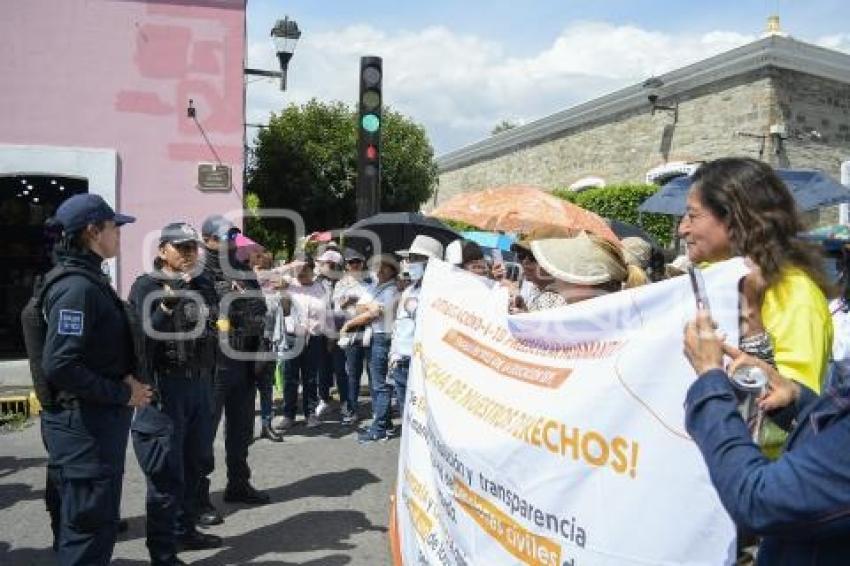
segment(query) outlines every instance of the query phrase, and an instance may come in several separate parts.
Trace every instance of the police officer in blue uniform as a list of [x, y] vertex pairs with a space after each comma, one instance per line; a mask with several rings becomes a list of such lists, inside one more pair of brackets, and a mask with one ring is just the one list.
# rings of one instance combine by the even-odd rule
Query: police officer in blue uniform
[[[204, 220], [202, 234], [205, 249], [204, 273], [214, 284], [219, 300], [219, 318], [220, 344], [216, 360], [216, 371], [213, 384], [214, 414], [214, 431], [225, 415], [225, 442], [227, 477], [224, 501], [231, 503], [264, 504], [269, 502], [269, 496], [250, 485], [251, 472], [247, 462], [248, 449], [254, 437], [254, 408], [256, 393], [256, 376], [265, 369], [266, 363], [258, 358], [257, 353], [261, 350], [265, 326], [266, 304], [259, 285], [252, 270], [235, 257], [235, 238], [240, 230], [231, 222], [218, 214]], [[200, 482], [199, 499], [202, 507], [198, 522], [201, 527], [220, 523], [223, 519], [209, 500], [209, 478], [203, 477]], [[209, 476], [213, 469], [211, 461], [204, 476]]]
[[[152, 394], [150, 387], [135, 378], [133, 344], [128, 321], [122, 302], [108, 284], [100, 283], [83, 274], [70, 274], [56, 281], [46, 291], [43, 310], [47, 325], [42, 358], [42, 368], [55, 402], [42, 416], [49, 459], [59, 478], [60, 524], [57, 561], [61, 566], [109, 564], [117, 534], [124, 465], [132, 408], [147, 406]], [[98, 195], [84, 194], [70, 197], [56, 210], [55, 221], [62, 226], [62, 238], [55, 250], [57, 262], [66, 266], [85, 270], [98, 277], [105, 278], [101, 269], [102, 261], [117, 256], [120, 246], [119, 226], [134, 221], [133, 217], [117, 213]]]
[[154, 261], [154, 270], [137, 278], [130, 290], [129, 303], [137, 317], [136, 332], [140, 345], [140, 372], [147, 382], [155, 386], [158, 395], [154, 405], [137, 411], [132, 426], [134, 447], [147, 481], [147, 545], [153, 566], [170, 566], [185, 564], [175, 556], [178, 551], [221, 547], [222, 538], [196, 531], [198, 484], [205, 464], [212, 459], [213, 411], [210, 390], [217, 346], [216, 318], [218, 301], [212, 282], [202, 274], [197, 261], [200, 238], [194, 228], [178, 221], [164, 226], [160, 235], [158, 256]]

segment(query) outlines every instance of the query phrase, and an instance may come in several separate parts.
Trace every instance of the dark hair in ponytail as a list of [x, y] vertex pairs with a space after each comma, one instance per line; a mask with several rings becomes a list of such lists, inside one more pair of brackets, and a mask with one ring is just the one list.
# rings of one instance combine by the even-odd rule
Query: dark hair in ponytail
[[[45, 223], [45, 233], [48, 240], [52, 246], [52, 253], [55, 262], [55, 257], [57, 253], [70, 254], [82, 254], [90, 251], [86, 240], [85, 227], [73, 232], [65, 232], [61, 224], [54, 218], [50, 218]], [[105, 226], [105, 221], [91, 223], [99, 230], [103, 230]]]

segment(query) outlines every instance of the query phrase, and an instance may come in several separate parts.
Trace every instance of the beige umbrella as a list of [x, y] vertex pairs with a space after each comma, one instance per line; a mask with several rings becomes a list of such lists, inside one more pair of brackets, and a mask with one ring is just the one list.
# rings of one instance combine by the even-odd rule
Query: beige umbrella
[[511, 232], [526, 234], [539, 230], [575, 233], [584, 230], [598, 235], [617, 243], [618, 239], [605, 220], [601, 217], [576, 205], [559, 198], [540, 188], [528, 185], [507, 185], [470, 193], [462, 193], [448, 200], [430, 213], [434, 217], [464, 222], [485, 230]]

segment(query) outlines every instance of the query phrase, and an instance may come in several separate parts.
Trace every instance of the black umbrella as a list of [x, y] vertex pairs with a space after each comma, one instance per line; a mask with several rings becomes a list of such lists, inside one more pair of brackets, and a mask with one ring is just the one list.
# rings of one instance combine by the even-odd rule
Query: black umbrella
[[[845, 202], [850, 202], [850, 190], [835, 179], [821, 171], [809, 169], [775, 169], [777, 174], [785, 183], [791, 192], [800, 210], [808, 211]], [[686, 207], [687, 193], [691, 183], [691, 176], [681, 176], [675, 178], [661, 187], [655, 194], [642, 203], [638, 209], [640, 212], [668, 214], [678, 216], [684, 215]]]
[[[361, 220], [344, 230], [345, 245], [356, 249], [367, 256], [377, 253], [391, 253], [409, 248], [414, 238], [418, 235], [423, 234], [432, 237], [441, 242], [444, 246], [462, 236], [439, 220], [419, 213], [399, 212], [380, 213]], [[380, 249], [375, 248], [379, 245]]]

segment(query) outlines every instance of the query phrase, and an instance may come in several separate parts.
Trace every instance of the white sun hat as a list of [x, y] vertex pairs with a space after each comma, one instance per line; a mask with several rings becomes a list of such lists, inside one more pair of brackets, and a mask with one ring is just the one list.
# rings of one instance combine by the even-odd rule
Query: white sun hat
[[429, 236], [420, 234], [415, 237], [409, 249], [396, 251], [396, 255], [403, 257], [407, 257], [413, 254], [425, 256], [430, 258], [443, 259], [443, 245], [437, 240]]

